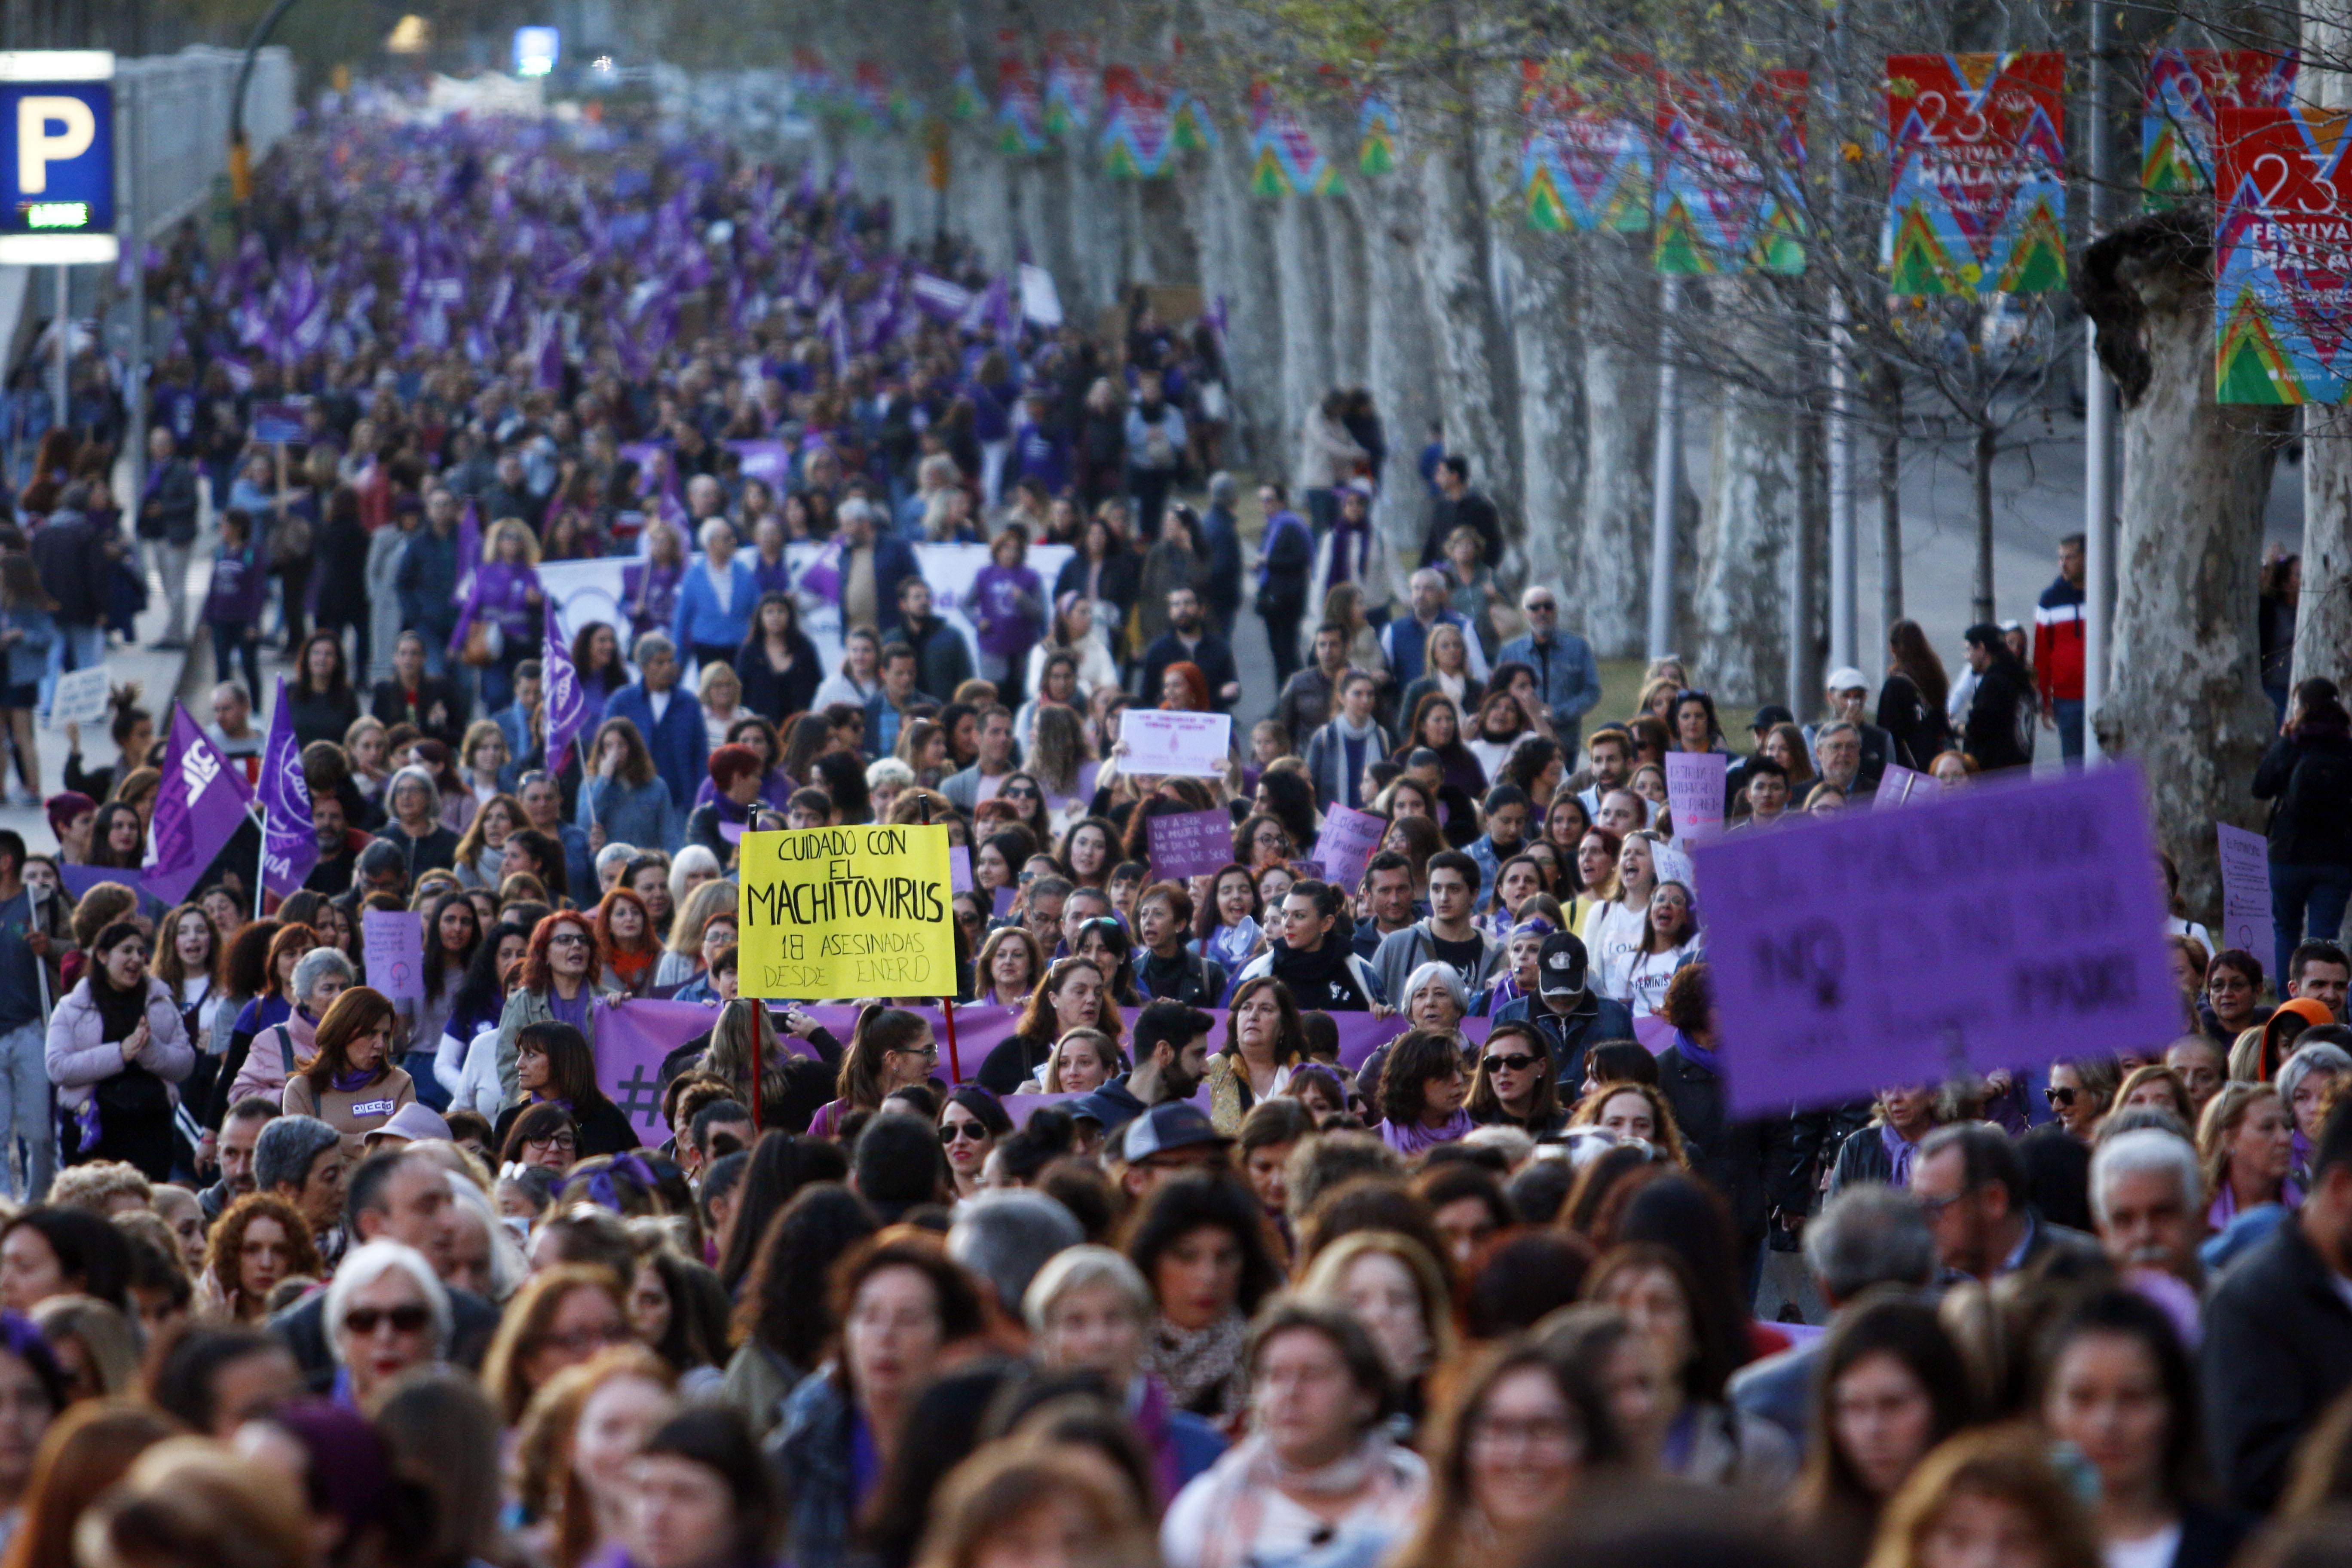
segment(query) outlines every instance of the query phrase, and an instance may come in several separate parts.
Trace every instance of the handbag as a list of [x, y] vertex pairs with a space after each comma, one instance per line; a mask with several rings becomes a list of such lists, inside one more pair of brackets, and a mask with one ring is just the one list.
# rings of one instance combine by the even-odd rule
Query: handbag
[[477, 618], [469, 624], [460, 656], [462, 662], [472, 667], [486, 667], [499, 662], [502, 653], [503, 639], [500, 628], [494, 623]]

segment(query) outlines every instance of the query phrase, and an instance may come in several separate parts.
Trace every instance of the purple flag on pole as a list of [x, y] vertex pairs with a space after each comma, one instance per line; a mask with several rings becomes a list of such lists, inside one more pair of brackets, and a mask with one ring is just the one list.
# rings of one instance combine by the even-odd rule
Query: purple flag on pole
[[584, 695], [556, 616], [554, 602], [551, 596], [544, 608], [542, 671], [545, 698], [545, 751], [548, 767], [560, 772], [565, 764], [565, 753], [585, 725], [586, 712]]
[[258, 798], [264, 809], [262, 869], [264, 888], [283, 897], [297, 890], [319, 858], [310, 790], [300, 763], [301, 745], [296, 734], [284, 676], [280, 673], [261, 768]]
[[174, 702], [162, 780], [154, 803], [149, 843], [141, 879], [144, 888], [168, 905], [182, 902], [246, 816], [253, 797], [240, 769], [227, 765], [180, 703]]

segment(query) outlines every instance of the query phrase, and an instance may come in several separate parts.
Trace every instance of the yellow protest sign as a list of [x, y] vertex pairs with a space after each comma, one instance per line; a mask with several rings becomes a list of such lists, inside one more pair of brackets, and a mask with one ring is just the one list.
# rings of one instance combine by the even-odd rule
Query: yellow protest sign
[[745, 996], [801, 999], [953, 995], [957, 985], [950, 900], [950, 839], [945, 826], [845, 826], [746, 834], [740, 841], [741, 923], [740, 930], [739, 988]]

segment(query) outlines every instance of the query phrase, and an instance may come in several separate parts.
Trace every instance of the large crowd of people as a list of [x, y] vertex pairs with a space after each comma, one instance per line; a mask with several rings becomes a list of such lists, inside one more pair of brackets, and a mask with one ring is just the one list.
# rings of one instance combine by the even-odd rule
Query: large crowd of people
[[[281, 647], [320, 858], [299, 892], [256, 900], [250, 827], [168, 909], [141, 881], [168, 723], [121, 690], [110, 766], [70, 757], [51, 851], [0, 830], [0, 1526], [8, 1568], [1433, 1568], [1517, 1559], [1582, 1530], [1579, 1563], [1821, 1563], [1831, 1568], [2212, 1568], [2338, 1560], [2352, 1506], [2352, 961], [2334, 940], [2352, 886], [2352, 721], [2328, 681], [2304, 683], [2263, 764], [2280, 952], [2224, 948], [2175, 900], [2178, 1038], [1753, 1120], [1731, 1114], [1693, 858], [1665, 780], [1670, 753], [1722, 753], [1728, 834], [1861, 809], [1896, 777], [1951, 791], [2029, 763], [2039, 727], [2080, 752], [2079, 549], [2069, 546], [2033, 628], [1976, 626], [1957, 682], [1913, 622], [1893, 628], [1883, 678], [1837, 669], [1811, 716], [1765, 706], [1744, 735], [1675, 659], [1612, 714], [1561, 584], [1499, 589], [1503, 527], [1462, 460], [1432, 447], [1429, 536], [1399, 601], [1366, 505], [1383, 437], [1369, 399], [1335, 393], [1306, 424], [1301, 496], [1268, 481], [1254, 551], [1219, 459], [1222, 342], [1135, 311], [1123, 342], [1031, 331], [959, 254], [894, 255], [874, 205], [698, 144], [624, 131], [322, 118], [269, 161], [246, 244], [225, 261], [177, 244], [152, 279], [172, 336], [131, 537], [167, 593], [219, 520], [200, 626], [215, 658], [207, 736], [228, 764], [260, 771], [259, 649]], [[865, 997], [848, 1017], [739, 990], [743, 834], [873, 822], [943, 824], [966, 858], [954, 997]], [[104, 658], [127, 540], [102, 417], [50, 434], [0, 536], [0, 640], [20, 784], [38, 787], [29, 720], [57, 676]], [[1264, 619], [1280, 690], [1213, 779], [1136, 775], [1118, 736], [1132, 705], [1234, 712], [1243, 613]], [[616, 620], [579, 614], [563, 642], [591, 711], [550, 755], [544, 562], [624, 558]], [[596, 1043], [621, 1006], [658, 999], [704, 1009], [662, 1065], [657, 1105], [608, 1093]], [[1152, 822], [1224, 810], [1231, 860], [1197, 876], [1155, 872]], [[420, 917], [422, 996], [368, 973], [370, 912]], [[984, 542], [991, 563], [941, 603], [916, 546]], [[1336, 853], [1323, 829], [1342, 808], [1378, 819], [1369, 858]], [[939, 1002], [1002, 1026], [958, 1058]], [[1755, 1310], [1764, 1279], [1802, 1281], [1773, 1321]], [[1069, 545], [1049, 586], [1026, 555]]]

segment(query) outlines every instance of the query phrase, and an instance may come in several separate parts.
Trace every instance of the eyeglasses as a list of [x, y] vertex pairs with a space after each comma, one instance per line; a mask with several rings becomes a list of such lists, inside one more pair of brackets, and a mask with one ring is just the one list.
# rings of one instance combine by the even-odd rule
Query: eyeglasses
[[2072, 1087], [2053, 1085], [2044, 1089], [2045, 1100], [2053, 1108], [2065, 1108], [2074, 1106], [2077, 1097], [2077, 1089]]
[[586, 946], [590, 944], [591, 938], [577, 931], [560, 931], [550, 938], [550, 946]]
[[1488, 1056], [1484, 1058], [1483, 1065], [1489, 1074], [1499, 1071], [1524, 1072], [1538, 1063], [1538, 1058], [1531, 1055], [1522, 1054], [1513, 1054], [1507, 1056]]
[[549, 1334], [539, 1342], [540, 1347], [554, 1349], [568, 1354], [587, 1355], [607, 1345], [625, 1342], [633, 1336], [625, 1324], [614, 1324], [606, 1327], [581, 1330], [561, 1334]]
[[988, 1141], [989, 1134], [985, 1127], [976, 1121], [966, 1121], [954, 1122], [941, 1122], [938, 1128], [941, 1144], [949, 1144], [966, 1140], [976, 1143]]
[[347, 1332], [361, 1338], [372, 1336], [382, 1324], [388, 1322], [397, 1333], [414, 1333], [423, 1331], [430, 1321], [431, 1314], [425, 1305], [404, 1304], [387, 1309], [356, 1306], [346, 1312], [343, 1321]]
[[903, 1047], [892, 1048], [885, 1054], [912, 1054], [920, 1056], [929, 1059], [936, 1059], [939, 1054], [939, 1049], [936, 1044], [928, 1044], [919, 1047]]
[[570, 1133], [559, 1133], [548, 1138], [531, 1138], [524, 1140], [527, 1148], [570, 1153], [576, 1150], [576, 1137]]

